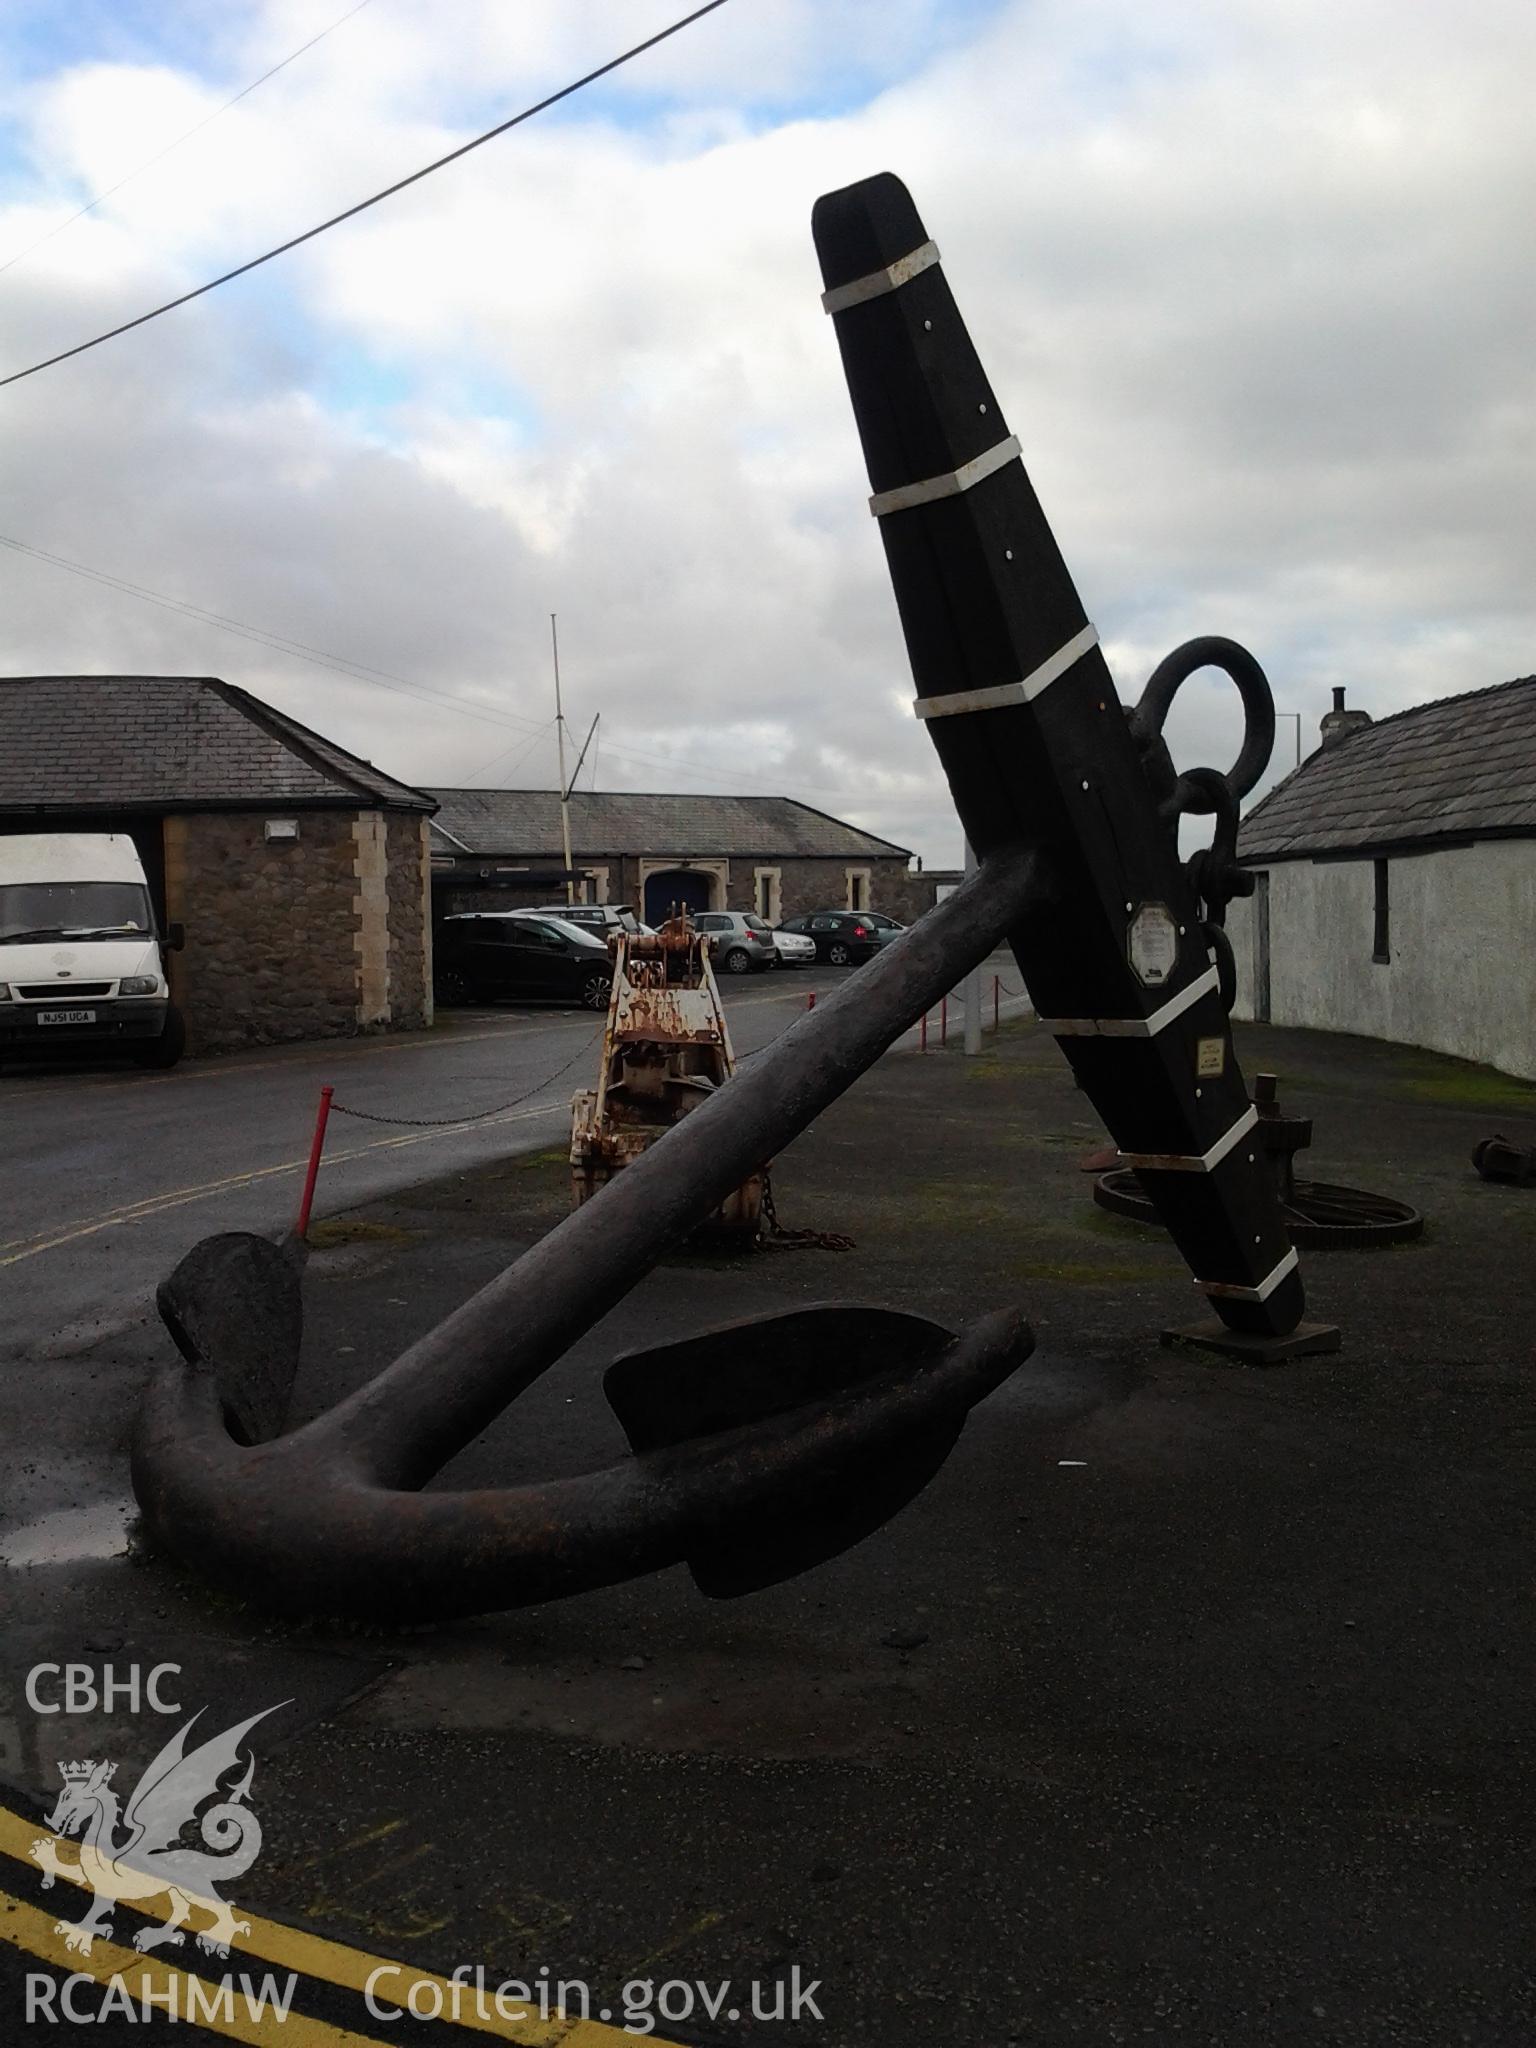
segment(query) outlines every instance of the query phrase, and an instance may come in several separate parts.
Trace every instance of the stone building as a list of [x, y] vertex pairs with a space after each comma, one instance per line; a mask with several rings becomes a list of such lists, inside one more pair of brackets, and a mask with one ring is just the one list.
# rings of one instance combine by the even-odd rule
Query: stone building
[[169, 956], [171, 993], [186, 1018], [191, 1051], [423, 1025], [432, 1018], [428, 822], [434, 802], [233, 685], [214, 678], [112, 676], [0, 678], [0, 833], [123, 830], [138, 844], [161, 919], [184, 925], [185, 949]]
[[1379, 721], [1344, 707], [1342, 690], [1323, 724], [1322, 747], [1264, 798], [1241, 824], [1239, 857], [1258, 874], [1255, 896], [1232, 903], [1227, 920], [1238, 967], [1238, 1016], [1359, 1034], [1418, 1045], [1536, 1079], [1536, 676], [1409, 709]]
[[[573, 867], [586, 900], [630, 905], [647, 922], [657, 922], [676, 901], [696, 910], [736, 909], [753, 912], [772, 922], [821, 908], [875, 909], [907, 922], [934, 899], [906, 849], [790, 798], [578, 792], [569, 800]], [[441, 909], [501, 907], [559, 900], [565, 881], [558, 795], [530, 790], [434, 789], [431, 793], [439, 808], [430, 828], [435, 891]]]

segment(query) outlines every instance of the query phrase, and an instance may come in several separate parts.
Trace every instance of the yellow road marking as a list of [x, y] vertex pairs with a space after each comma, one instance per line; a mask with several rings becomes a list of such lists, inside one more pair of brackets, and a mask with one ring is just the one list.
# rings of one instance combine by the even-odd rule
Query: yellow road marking
[[[494, 2011], [477, 2012], [473, 1983], [455, 1987], [451, 1980], [395, 1958], [380, 1957], [239, 1909], [250, 1930], [235, 1937], [229, 1961], [245, 1955], [361, 1995], [375, 1971], [395, 1972], [376, 1985], [378, 2002], [404, 2008], [413, 1984], [434, 1987], [443, 1996], [442, 2018], [447, 2022], [454, 2012], [453, 1995], [459, 1993], [457, 2025], [523, 2044], [523, 2048], [614, 2048], [635, 2042], [635, 2035], [595, 2019], [510, 2019]], [[97, 1939], [89, 1959], [69, 1954], [49, 1915], [0, 1893], [0, 1938], [58, 1968], [82, 1972], [100, 1980], [118, 1971], [152, 1973], [157, 1992], [171, 1976], [186, 1976]], [[299, 2048], [325, 2048], [372, 2039], [291, 2014], [279, 2037]], [[0, 1806], [0, 1852], [38, 1870], [29, 1848], [48, 1830]], [[214, 2028], [242, 2041], [273, 2038], [241, 2029], [238, 2025]], [[678, 2048], [657, 2034], [650, 2034], [648, 2048]], [[495, 1992], [487, 1980], [487, 1998]]]
[[[77, 1239], [272, 1178], [302, 1171], [307, 1165], [308, 1156], [147, 1198], [37, 1236], [0, 1242], [0, 1269]], [[556, 1101], [487, 1118], [468, 1117], [462, 1122], [427, 1131], [413, 1131], [381, 1139], [344, 1151], [328, 1151], [323, 1162], [329, 1166], [347, 1163], [384, 1149], [397, 1149], [462, 1133], [468, 1129], [530, 1121], [563, 1108], [563, 1102]]]
[[[193, 1975], [97, 1938], [88, 1957], [69, 1952], [50, 1915], [0, 1892], [0, 1940], [66, 1975], [84, 1975], [102, 1984], [118, 1976], [138, 2008], [167, 2018], [173, 2010], [179, 2022], [184, 2018]], [[260, 2019], [241, 2009], [237, 1996], [226, 2013], [218, 2003], [207, 2009], [200, 2002], [193, 2024], [221, 2037], [258, 2045], [279, 2039], [292, 2048], [353, 2048], [353, 2043], [378, 2048], [378, 2040], [290, 2010], [285, 2020], [264, 2013]]]

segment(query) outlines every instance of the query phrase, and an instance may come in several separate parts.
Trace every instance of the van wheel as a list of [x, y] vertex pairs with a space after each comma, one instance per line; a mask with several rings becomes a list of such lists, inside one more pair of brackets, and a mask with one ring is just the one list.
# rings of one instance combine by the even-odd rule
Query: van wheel
[[439, 972], [435, 978], [434, 987], [435, 1001], [446, 1007], [463, 1006], [473, 1000], [473, 991], [467, 979], [459, 972], [450, 969]]
[[840, 941], [833, 941], [828, 948], [827, 957], [830, 963], [838, 965], [843, 965], [848, 963], [851, 957], [850, 951], [847, 945]]
[[178, 1008], [172, 1003], [168, 1008], [164, 1027], [159, 1037], [153, 1040], [140, 1042], [134, 1049], [135, 1064], [148, 1069], [169, 1069], [175, 1066], [183, 1055], [186, 1043], [186, 1032], [184, 1020]]

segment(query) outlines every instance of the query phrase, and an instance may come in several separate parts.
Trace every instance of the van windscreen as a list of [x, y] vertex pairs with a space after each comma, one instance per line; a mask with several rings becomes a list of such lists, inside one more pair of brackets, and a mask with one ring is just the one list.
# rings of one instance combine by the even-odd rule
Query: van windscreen
[[31, 938], [69, 937], [75, 938], [148, 935], [153, 927], [147, 891], [142, 884], [128, 881], [71, 881], [0, 884], [0, 943], [19, 943]]

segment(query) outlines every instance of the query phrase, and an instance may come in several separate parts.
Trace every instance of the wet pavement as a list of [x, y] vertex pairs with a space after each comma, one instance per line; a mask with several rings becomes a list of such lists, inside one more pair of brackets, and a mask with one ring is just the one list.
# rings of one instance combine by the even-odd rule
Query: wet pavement
[[[1480, 1183], [1467, 1155], [1492, 1130], [1536, 1136], [1536, 1090], [1431, 1056], [1339, 1038], [1244, 1029], [1244, 1070], [1277, 1069], [1288, 1107], [1318, 1120], [1303, 1170], [1400, 1196], [1430, 1219], [1418, 1244], [1304, 1258], [1313, 1312], [1343, 1325], [1341, 1353], [1260, 1372], [1161, 1349], [1158, 1330], [1199, 1310], [1184, 1269], [1160, 1235], [1094, 1209], [1079, 1162], [1103, 1137], [1048, 1039], [1012, 1030], [980, 1057], [892, 1055], [792, 1148], [774, 1175], [784, 1222], [851, 1233], [856, 1249], [671, 1260], [444, 1473], [443, 1484], [495, 1484], [607, 1462], [624, 1448], [596, 1381], [614, 1353], [763, 1309], [858, 1297], [952, 1321], [1023, 1300], [1039, 1334], [1036, 1358], [977, 1411], [939, 1479], [886, 1529], [811, 1575], [728, 1604], [704, 1601], [681, 1570], [545, 1608], [398, 1636], [279, 1627], [151, 1560], [101, 1557], [110, 1527], [55, 1524], [74, 1561], [0, 1571], [7, 1641], [0, 1763], [13, 1811], [35, 1820], [72, 1755], [148, 1756], [176, 1718], [37, 1713], [23, 1679], [40, 1665], [178, 1666], [177, 1704], [215, 1729], [292, 1697], [253, 1740], [263, 1853], [237, 1889], [241, 1908], [422, 1969], [579, 1978], [621, 2024], [627, 1984], [693, 1986], [688, 2014], [649, 2022], [681, 2042], [1090, 2042], [1527, 2043], [1536, 2036], [1530, 1862], [1533, 1667], [1529, 1593], [1536, 1424], [1536, 1193]], [[551, 1148], [402, 1188], [333, 1217], [308, 1267], [301, 1414], [357, 1384], [565, 1212], [564, 1152]], [[100, 1353], [74, 1369], [119, 1438], [139, 1364]], [[750, 2022], [747, 1986], [785, 1984], [796, 1970], [822, 2017]], [[369, 2038], [409, 2038], [395, 2022], [314, 2005]], [[19, 1858], [0, 1877], [23, 1907], [43, 1899]], [[16, 1999], [16, 1960], [0, 1963], [0, 2002]]]

